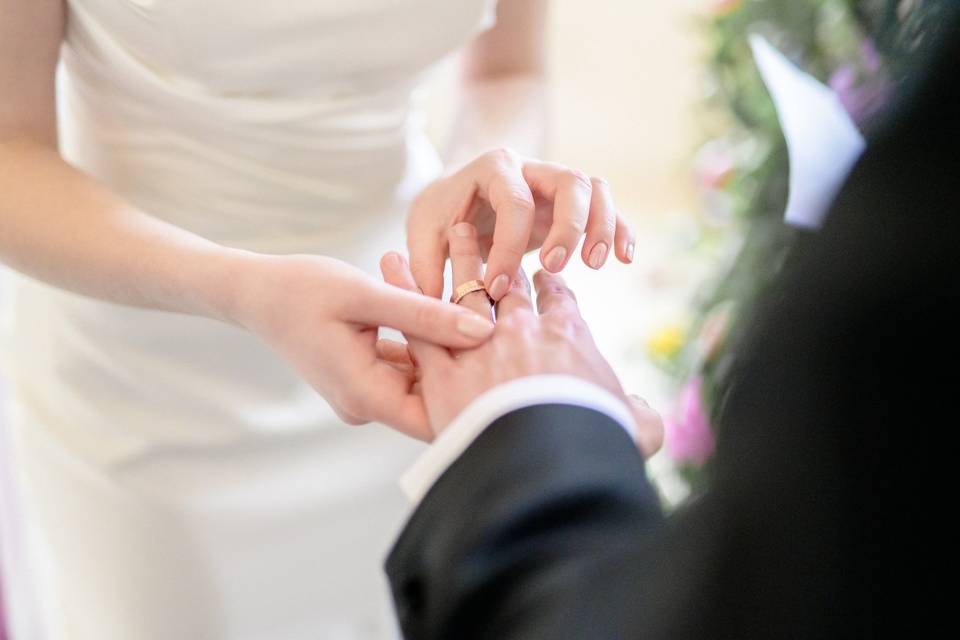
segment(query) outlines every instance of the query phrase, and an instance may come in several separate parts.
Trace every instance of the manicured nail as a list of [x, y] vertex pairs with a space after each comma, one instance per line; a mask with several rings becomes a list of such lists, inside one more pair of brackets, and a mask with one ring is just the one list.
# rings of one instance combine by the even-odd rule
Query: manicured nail
[[650, 406], [646, 399], [643, 398], [636, 394], [629, 394], [629, 397], [642, 404], [647, 407], [651, 407]]
[[557, 246], [548, 253], [545, 259], [544, 264], [547, 270], [555, 273], [561, 270], [564, 264], [567, 254], [566, 248], [562, 246]]
[[607, 243], [600, 242], [594, 246], [589, 255], [589, 264], [594, 269], [600, 269], [604, 263], [608, 249]]
[[488, 290], [489, 296], [495, 300], [500, 300], [508, 292], [510, 285], [510, 278], [505, 274], [501, 274], [495, 278]]
[[459, 223], [453, 227], [453, 230], [456, 235], [460, 237], [470, 237], [473, 231], [473, 227], [468, 223]]
[[457, 330], [462, 334], [469, 337], [479, 339], [488, 337], [494, 330], [494, 324], [490, 321], [475, 313], [470, 312], [461, 314], [457, 322]]
[[385, 263], [390, 267], [395, 268], [400, 268], [402, 265], [401, 261], [400, 256], [396, 253], [391, 252], [386, 255], [384, 259]]
[[635, 245], [632, 241], [627, 247], [625, 253], [626, 258], [628, 262], [632, 263], [634, 258]]

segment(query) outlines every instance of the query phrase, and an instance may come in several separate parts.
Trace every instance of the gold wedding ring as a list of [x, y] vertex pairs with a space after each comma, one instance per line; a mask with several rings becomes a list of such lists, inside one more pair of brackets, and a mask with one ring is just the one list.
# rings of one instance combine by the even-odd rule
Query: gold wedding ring
[[481, 280], [470, 280], [458, 286], [454, 291], [452, 298], [452, 302], [455, 304], [459, 304], [462, 299], [468, 294], [482, 290], [487, 297], [492, 303], [492, 300], [487, 292], [484, 282]]

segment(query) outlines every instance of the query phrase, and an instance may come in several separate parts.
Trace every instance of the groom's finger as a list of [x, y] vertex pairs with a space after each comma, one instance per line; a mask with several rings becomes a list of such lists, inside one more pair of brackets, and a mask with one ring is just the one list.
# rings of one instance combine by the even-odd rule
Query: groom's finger
[[580, 315], [575, 295], [566, 285], [564, 280], [561, 276], [541, 270], [534, 275], [534, 284], [537, 294], [537, 311], [542, 315], [565, 313]]
[[525, 273], [521, 267], [517, 272], [513, 279], [508, 293], [497, 304], [496, 311], [498, 320], [504, 318], [519, 310], [524, 310], [532, 312], [533, 308], [531, 297], [530, 285]]
[[631, 395], [626, 398], [635, 419], [637, 428], [636, 441], [644, 457], [649, 458], [662, 448], [664, 437], [664, 425], [661, 416], [643, 399], [635, 395]]
[[[463, 284], [473, 281], [483, 279], [483, 262], [477, 237], [477, 232], [474, 226], [468, 223], [463, 222], [452, 226], [448, 234], [448, 241], [452, 270], [454, 291]], [[491, 313], [491, 306], [489, 297], [483, 289], [466, 295], [457, 303], [488, 317]]]

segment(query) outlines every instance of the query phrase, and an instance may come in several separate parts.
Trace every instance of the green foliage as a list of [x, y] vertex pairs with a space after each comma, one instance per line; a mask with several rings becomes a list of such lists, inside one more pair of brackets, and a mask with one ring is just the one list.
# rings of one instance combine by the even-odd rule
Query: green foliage
[[[832, 84], [856, 123], [867, 135], [882, 115], [882, 107], [913, 68], [923, 63], [925, 46], [937, 39], [951, 0], [715, 0], [713, 12], [701, 24], [710, 52], [705, 64], [708, 87], [706, 103], [708, 143], [696, 159], [703, 193], [702, 244], [714, 256], [729, 256], [717, 247], [739, 246], [734, 258], [718, 265], [715, 279], [705, 283], [696, 303], [698, 310], [687, 334], [687, 344], [660, 363], [679, 387], [700, 379], [699, 410], [691, 415], [709, 415], [714, 426], [736, 359], [736, 350], [759, 298], [770, 291], [796, 231], [783, 223], [788, 191], [788, 152], [774, 106], [753, 59], [748, 36], [760, 34], [798, 66], [825, 83]], [[694, 490], [704, 487], [706, 468], [678, 459], [678, 468]], [[703, 421], [688, 418], [686, 437]]]
[[[703, 377], [702, 398], [707, 413], [716, 415], [741, 329], [749, 323], [750, 309], [774, 279], [795, 232], [782, 221], [788, 193], [788, 153], [774, 105], [756, 67], [749, 43], [750, 34], [760, 34], [801, 68], [826, 83], [838, 68], [847, 67], [866, 75], [865, 43], [871, 38], [866, 28], [878, 17], [876, 11], [852, 0], [791, 1], [785, 0], [746, 0], [722, 4], [723, 10], [707, 17], [702, 25], [710, 52], [706, 67], [709, 85], [706, 109], [714, 123], [710, 144], [728, 149], [734, 165], [730, 180], [704, 187], [706, 196], [720, 190], [726, 211], [726, 225], [704, 223], [705, 234], [722, 243], [734, 238], [743, 243], [735, 260], [719, 269], [717, 278], [705, 284], [699, 303], [700, 310], [689, 333], [692, 338], [669, 365], [679, 384], [692, 376]], [[716, 310], [734, 308], [732, 326], [725, 330], [726, 338], [717, 350], [704, 355], [701, 338], [705, 325], [716, 320]], [[687, 463], [679, 469], [695, 490], [703, 485], [705, 471]], [[704, 198], [706, 209], [711, 199]]]

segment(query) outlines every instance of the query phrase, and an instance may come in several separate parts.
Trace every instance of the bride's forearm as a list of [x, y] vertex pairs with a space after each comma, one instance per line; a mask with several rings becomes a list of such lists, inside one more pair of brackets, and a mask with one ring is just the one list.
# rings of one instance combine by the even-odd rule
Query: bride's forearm
[[502, 147], [510, 148], [523, 155], [536, 156], [541, 155], [545, 134], [546, 104], [546, 84], [542, 75], [535, 73], [516, 73], [504, 75], [466, 79], [462, 84], [457, 112], [444, 155], [448, 171], [456, 170], [486, 151]]
[[29, 276], [70, 291], [121, 304], [194, 314], [230, 321], [239, 273], [247, 262], [242, 252], [222, 247], [136, 209], [87, 176], [63, 161], [54, 149], [34, 142], [1, 142], [0, 147], [0, 261]]
[[498, 148], [510, 148], [522, 155], [537, 157], [542, 154], [545, 130], [547, 64], [546, 59], [546, 27], [549, 0], [500, 0], [496, 5], [496, 19], [493, 27], [480, 33], [464, 51], [460, 65], [461, 76], [459, 109], [446, 151], [447, 169], [453, 172], [483, 153]]

